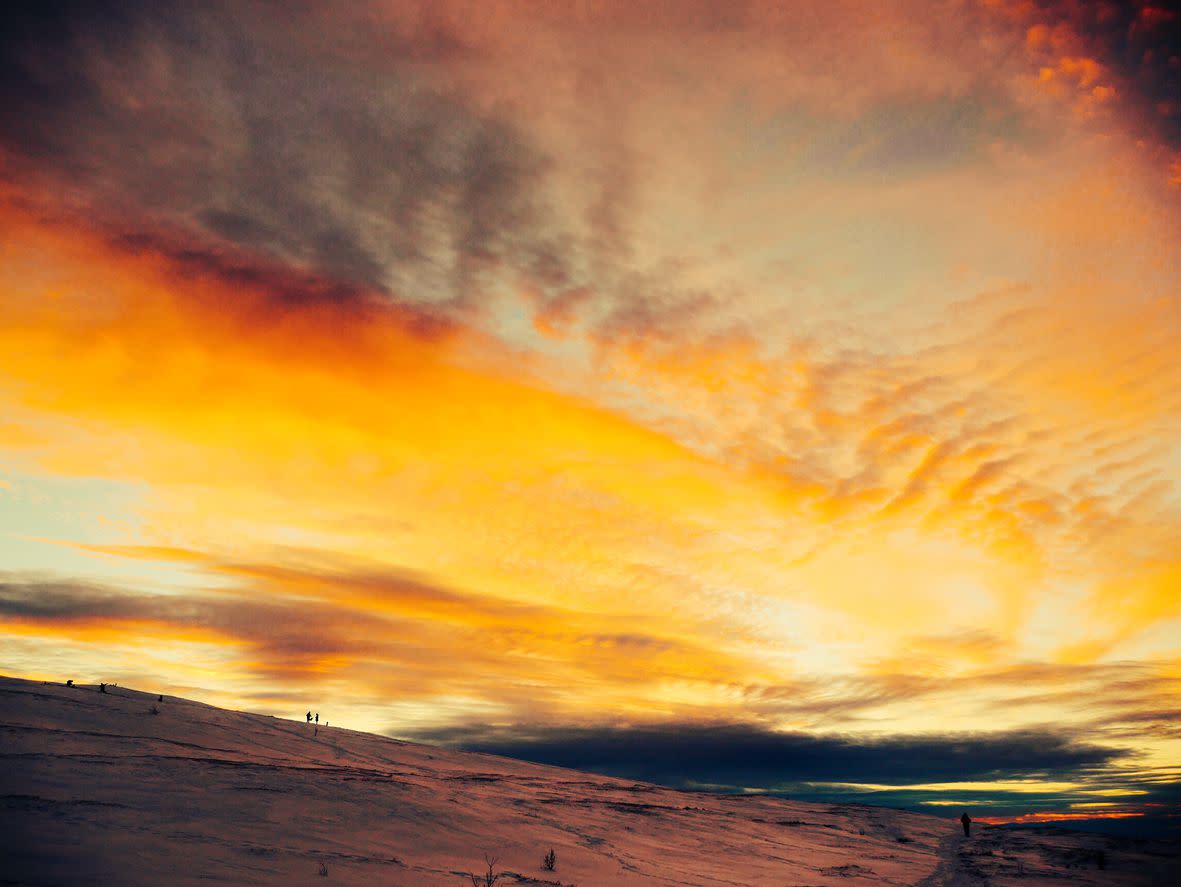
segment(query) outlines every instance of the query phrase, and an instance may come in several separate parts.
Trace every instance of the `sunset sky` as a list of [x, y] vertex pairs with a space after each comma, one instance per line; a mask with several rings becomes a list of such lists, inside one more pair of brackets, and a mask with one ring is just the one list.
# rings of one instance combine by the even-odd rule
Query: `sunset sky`
[[996, 818], [1181, 812], [1181, 55], [1181, 18], [1169, 5], [973, 0], [941, 2], [370, 2], [49, 2], [0, 11], [0, 673], [41, 679], [106, 681], [296, 718], [310, 707], [335, 724], [695, 787], [851, 798]]

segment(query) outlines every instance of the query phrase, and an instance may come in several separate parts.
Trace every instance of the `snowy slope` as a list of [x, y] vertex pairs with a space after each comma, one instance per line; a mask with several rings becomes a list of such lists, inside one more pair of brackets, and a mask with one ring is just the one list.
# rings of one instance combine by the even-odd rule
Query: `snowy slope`
[[[214, 708], [195, 702], [118, 688], [74, 687], [0, 678], [0, 828], [6, 850], [0, 858], [0, 884], [239, 885], [471, 885], [466, 873], [484, 870], [484, 853], [495, 857], [501, 885], [648, 885], [1129, 884], [1180, 883], [1170, 845], [1064, 833], [986, 829], [964, 842], [954, 821], [880, 808], [807, 804], [768, 798], [697, 794], [487, 756], [418, 745], [334, 727], [314, 729], [304, 723]], [[558, 859], [554, 872], [542, 871], [542, 856], [552, 846]]]

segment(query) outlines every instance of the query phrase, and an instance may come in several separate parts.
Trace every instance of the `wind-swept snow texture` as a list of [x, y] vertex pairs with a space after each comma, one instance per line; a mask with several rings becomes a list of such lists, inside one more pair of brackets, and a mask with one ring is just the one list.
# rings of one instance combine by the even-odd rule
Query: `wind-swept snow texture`
[[[0, 677], [0, 884], [205, 885], [470, 885], [469, 872], [486, 872], [485, 854], [494, 859], [500, 885], [841, 885], [1179, 884], [1173, 845], [1068, 833], [985, 829], [964, 840], [957, 821], [881, 808], [808, 804], [779, 799], [691, 793], [489, 756], [440, 749], [342, 729], [238, 712], [121, 688], [73, 687]], [[544, 872], [541, 861], [554, 848], [556, 869]]]

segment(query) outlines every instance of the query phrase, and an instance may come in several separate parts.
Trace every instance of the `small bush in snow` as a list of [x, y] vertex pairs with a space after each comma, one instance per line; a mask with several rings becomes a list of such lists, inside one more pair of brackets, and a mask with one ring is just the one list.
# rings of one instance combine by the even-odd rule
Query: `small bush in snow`
[[494, 887], [500, 882], [502, 875], [495, 872], [495, 868], [498, 858], [485, 854], [484, 858], [486, 863], [487, 869], [484, 875], [469, 874], [473, 887]]

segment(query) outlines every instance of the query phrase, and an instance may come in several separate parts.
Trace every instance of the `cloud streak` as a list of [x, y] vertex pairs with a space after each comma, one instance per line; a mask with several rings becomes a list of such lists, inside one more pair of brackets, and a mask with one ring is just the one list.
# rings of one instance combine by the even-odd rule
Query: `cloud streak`
[[675, 786], [714, 785], [738, 788], [770, 788], [802, 782], [841, 782], [901, 785], [922, 782], [959, 782], [997, 780], [1065, 778], [1119, 761], [1127, 752], [1093, 745], [1060, 734], [1028, 731], [1000, 734], [975, 734], [932, 737], [892, 737], [875, 740], [779, 733], [741, 724], [706, 725], [684, 724], [652, 727], [521, 730], [517, 736], [512, 730], [481, 732], [478, 727], [424, 734], [427, 738], [478, 751]]
[[841, 733], [834, 754], [855, 770], [857, 745], [986, 725], [1020, 744], [1034, 726], [1059, 723], [1065, 756], [1090, 729], [1114, 768], [1141, 754], [1146, 772], [1175, 757], [1177, 737], [1166, 726], [1177, 673], [1180, 386], [1176, 192], [1164, 186], [1175, 151], [1167, 44], [1177, 22], [1149, 5], [1104, 13], [1053, 4], [955, 3], [938, 17], [917, 4], [603, 3], [584, 9], [458, 2], [326, 8], [267, 4], [49, 4], [0, 12], [0, 505], [0, 552], [22, 565], [3, 592], [15, 669], [153, 671], [231, 702], [305, 683], [348, 700], [362, 725], [458, 729], [482, 722], [590, 730], [595, 724], [740, 723], [773, 737]]

